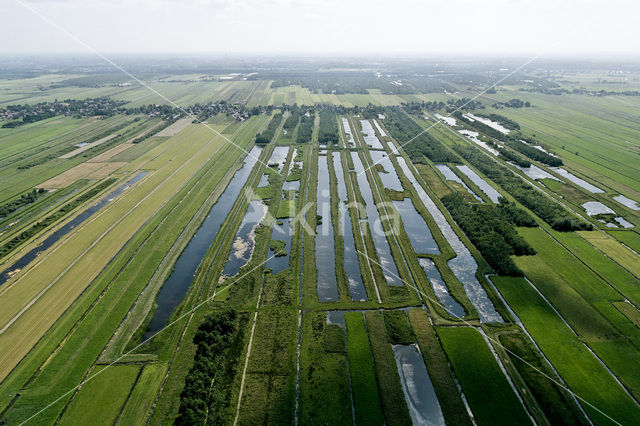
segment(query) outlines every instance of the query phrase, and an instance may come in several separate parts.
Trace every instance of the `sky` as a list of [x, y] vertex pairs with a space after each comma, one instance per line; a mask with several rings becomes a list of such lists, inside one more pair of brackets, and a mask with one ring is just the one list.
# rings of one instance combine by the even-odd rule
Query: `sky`
[[362, 0], [13, 0], [0, 0], [0, 54], [61, 53], [87, 52], [89, 47], [103, 53], [237, 53], [272, 54], [292, 53], [313, 54], [491, 54], [528, 53], [598, 55], [603, 54], [640, 55], [640, 26], [637, 22], [640, 15], [640, 2], [632, 0], [405, 0], [390, 1]]

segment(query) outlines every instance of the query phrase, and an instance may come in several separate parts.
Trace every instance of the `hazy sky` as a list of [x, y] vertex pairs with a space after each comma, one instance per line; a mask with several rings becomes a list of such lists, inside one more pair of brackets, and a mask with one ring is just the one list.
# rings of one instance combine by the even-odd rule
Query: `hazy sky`
[[360, 0], [183, 0], [0, 0], [0, 53], [87, 52], [84, 47], [26, 8], [33, 8], [89, 45], [101, 52], [156, 52], [275, 53], [290, 52], [313, 53], [374, 53], [378, 52], [409, 53], [534, 53], [547, 50], [551, 53], [640, 53], [640, 3], [636, 0], [407, 0], [392, 1]]

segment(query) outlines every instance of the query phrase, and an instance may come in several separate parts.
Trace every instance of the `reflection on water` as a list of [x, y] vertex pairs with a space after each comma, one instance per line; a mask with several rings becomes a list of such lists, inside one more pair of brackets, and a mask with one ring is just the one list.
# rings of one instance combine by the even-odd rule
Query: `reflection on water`
[[401, 382], [403, 391], [412, 421], [413, 425], [438, 425], [445, 426], [445, 420], [437, 397], [429, 376], [422, 356], [416, 344], [410, 345], [393, 345], [393, 352]]
[[442, 173], [446, 180], [454, 181], [458, 183], [470, 194], [478, 201], [482, 203], [484, 202], [481, 198], [472, 191], [461, 178], [456, 175], [446, 164], [435, 164], [436, 168]]
[[574, 175], [566, 170], [559, 167], [553, 167], [549, 168], [561, 176], [581, 187], [592, 193], [602, 193], [605, 192], [601, 189]]
[[278, 146], [274, 148], [274, 149], [267, 163], [270, 166], [274, 166], [273, 168], [277, 170], [279, 173], [283, 171], [282, 170], [286, 161], [287, 155], [289, 150], [289, 146]]
[[372, 169], [373, 171], [381, 166], [384, 168], [384, 172], [379, 170], [378, 174], [383, 182], [383, 187], [393, 190], [402, 192], [403, 188], [392, 162], [384, 151], [370, 151], [370, 154], [375, 165]]
[[471, 169], [466, 165], [458, 165], [457, 168], [463, 173], [476, 185], [487, 195], [492, 202], [498, 203], [501, 194], [490, 185], [481, 177], [477, 173]]
[[323, 156], [318, 158], [318, 175], [317, 198], [317, 215], [321, 216], [322, 224], [318, 226], [316, 230], [315, 247], [315, 252], [317, 272], [317, 292], [319, 300], [323, 302], [338, 300], [338, 296], [337, 281], [335, 269], [334, 237], [330, 207], [330, 182], [328, 164], [328, 157]]
[[284, 250], [286, 251], [286, 255], [282, 256], [274, 256], [274, 253], [271, 253], [266, 262], [265, 267], [271, 269], [273, 274], [276, 274], [289, 267], [289, 257], [291, 248], [292, 232], [289, 218], [279, 220], [275, 223], [274, 223], [271, 236], [271, 240], [279, 240], [285, 242]]
[[466, 314], [465, 309], [452, 297], [446, 284], [442, 279], [441, 275], [433, 261], [430, 259], [420, 257], [419, 262], [425, 273], [438, 300], [450, 315], [455, 318], [463, 318]]
[[388, 284], [397, 286], [402, 285], [402, 281], [399, 277], [398, 271], [382, 226], [378, 210], [374, 202], [370, 186], [364, 171], [364, 167], [357, 152], [351, 152], [351, 154], [360, 191], [365, 203], [365, 207], [367, 215], [367, 220], [382, 269], [383, 274]]
[[418, 182], [403, 157], [398, 157], [398, 161], [401, 168], [408, 179], [412, 184], [418, 196], [432, 216], [437, 225], [449, 244], [456, 254], [455, 258], [448, 261], [448, 265], [456, 277], [462, 284], [469, 299], [478, 312], [481, 322], [503, 322], [502, 318], [493, 305], [486, 292], [475, 275], [477, 268], [477, 264], [469, 251], [455, 233], [453, 229], [437, 206]]
[[440, 253], [436, 242], [432, 235], [428, 226], [424, 219], [415, 208], [412, 199], [405, 199], [400, 201], [396, 200], [392, 202], [400, 214], [405, 231], [409, 238], [416, 253], [436, 254]]
[[263, 148], [256, 145], [246, 157], [243, 167], [236, 172], [223, 193], [212, 207], [209, 213], [198, 230], [180, 255], [170, 276], [165, 282], [159, 292], [156, 300], [157, 308], [151, 321], [149, 327], [142, 340], [144, 341], [165, 325], [176, 307], [181, 303], [189, 288], [199, 265], [203, 257], [215, 238], [223, 222], [229, 213], [242, 188], [246, 182]]
[[375, 134], [374, 130], [369, 120], [360, 120], [362, 127], [362, 133], [364, 137], [366, 144], [370, 147], [374, 149], [384, 149], [383, 145]]
[[237, 232], [227, 261], [223, 269], [222, 276], [226, 278], [235, 276], [243, 266], [247, 264], [252, 256], [255, 243], [255, 230], [265, 216], [268, 208], [261, 200], [252, 200], [250, 204]]
[[342, 165], [340, 152], [332, 152], [333, 164], [337, 179], [338, 197], [338, 207], [343, 239], [344, 265], [345, 270], [349, 284], [350, 295], [353, 300], [367, 300], [366, 291], [364, 287], [360, 270], [358, 258], [355, 245], [351, 220], [346, 204], [348, 200]]

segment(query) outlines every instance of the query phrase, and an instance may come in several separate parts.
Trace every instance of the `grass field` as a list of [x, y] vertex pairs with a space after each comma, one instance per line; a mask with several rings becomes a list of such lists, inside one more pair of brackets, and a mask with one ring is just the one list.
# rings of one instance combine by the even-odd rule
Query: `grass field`
[[305, 424], [352, 424], [351, 396], [345, 344], [346, 340], [345, 330], [337, 325], [327, 324], [325, 312], [320, 311], [306, 316], [303, 320], [303, 331], [304, 335], [301, 358], [301, 388], [308, 389], [300, 399], [300, 423]]
[[486, 343], [480, 333], [471, 327], [439, 327], [437, 332], [473, 413], [478, 424], [531, 424], [526, 412], [505, 378]]
[[161, 384], [167, 369], [165, 364], [157, 363], [147, 363], [143, 368], [120, 415], [119, 421], [123, 424], [140, 424], [146, 421], [149, 412], [153, 404], [154, 398]]
[[384, 322], [380, 312], [367, 311], [365, 315], [371, 348], [373, 355], [378, 384], [378, 388], [381, 399], [384, 416], [386, 425], [405, 425], [411, 422], [401, 386], [400, 380], [391, 347], [387, 339]]
[[596, 424], [613, 424], [607, 417], [623, 424], [632, 424], [638, 421], [640, 410], [614, 379], [549, 305], [523, 278], [496, 277], [494, 280], [507, 302], [520, 318], [524, 325], [564, 380], [581, 400], [583, 407]]
[[637, 278], [640, 278], [640, 257], [614, 239], [602, 232], [582, 232], [579, 234], [590, 243], [632, 274]]
[[[184, 406], [196, 407], [213, 423], [264, 424], [411, 424], [408, 406], [392, 345], [417, 345], [447, 424], [559, 424], [586, 424], [581, 407], [595, 424], [640, 424], [640, 378], [636, 372], [640, 359], [640, 235], [634, 229], [612, 230], [584, 214], [583, 201], [599, 201], [614, 208], [619, 215], [640, 227], [640, 214], [611, 200], [617, 193], [640, 201], [637, 129], [638, 96], [545, 95], [528, 89], [533, 85], [501, 85], [476, 99], [483, 102], [479, 113], [495, 113], [517, 121], [523, 132], [559, 155], [568, 170], [605, 191], [594, 195], [570, 182], [534, 181], [498, 157], [485, 153], [488, 161], [523, 179], [522, 189], [534, 185], [546, 197], [594, 224], [596, 231], [558, 232], [512, 197], [520, 184], [485, 180], [539, 225], [499, 235], [532, 245], [537, 254], [511, 257], [527, 278], [490, 275], [492, 270], [439, 200], [456, 190], [477, 208], [484, 207], [460, 185], [446, 180], [434, 165], [468, 164], [456, 146], [472, 143], [458, 133], [460, 126], [435, 125], [435, 112], [446, 114], [478, 94], [486, 75], [446, 73], [428, 80], [420, 94], [417, 67], [407, 76], [396, 70], [354, 83], [364, 69], [352, 68], [343, 81], [331, 66], [309, 80], [292, 67], [285, 78], [276, 78], [280, 68], [268, 66], [256, 74], [226, 71], [144, 74], [145, 83], [184, 107], [233, 105], [234, 112], [203, 113], [206, 126], [178, 112], [75, 118], [63, 115], [0, 130], [0, 207], [37, 187], [50, 190], [0, 218], [0, 245], [34, 229], [3, 253], [0, 266], [8, 266], [119, 184], [144, 171], [144, 177], [62, 238], [0, 286], [0, 424], [19, 424], [56, 400], [34, 420], [39, 424], [171, 424], [185, 417]], [[242, 163], [244, 156], [275, 113], [289, 114], [294, 103], [315, 119], [311, 140], [296, 144], [298, 128], [278, 129], [243, 182], [214, 238], [202, 244], [195, 273], [183, 279], [186, 286], [161, 333], [137, 348], [155, 312], [161, 312], [167, 277]], [[127, 101], [125, 108], [168, 102], [139, 84], [124, 85], [98, 76], [51, 73], [41, 77], [0, 79], [0, 110], [10, 104], [104, 96]], [[402, 173], [402, 156], [418, 179], [477, 264], [476, 274], [505, 323], [479, 323], [478, 313], [448, 263], [456, 254], [420, 198], [425, 195]], [[316, 232], [306, 233], [295, 215], [312, 206], [303, 221], [317, 232], [316, 197], [319, 190], [329, 189], [339, 298], [321, 303], [317, 295]], [[265, 220], [256, 227], [251, 254], [235, 279], [220, 277], [226, 262], [243, 248], [232, 245], [251, 200], [243, 189], [256, 189], [265, 173], [270, 177], [256, 192], [269, 210]], [[231, 345], [219, 365], [202, 365], [205, 340], [218, 338], [199, 329], [210, 313], [233, 308], [238, 315]], [[385, 106], [402, 104], [403, 113], [443, 148], [441, 152], [394, 151], [402, 132]], [[403, 217], [396, 217], [392, 200], [412, 201], [440, 249], [438, 253], [415, 253]], [[388, 136], [376, 132], [404, 190], [389, 191], [363, 138], [361, 120], [377, 120]], [[578, 85], [612, 91], [640, 87], [635, 80], [576, 71], [571, 83], [544, 76], [564, 88]], [[286, 266], [277, 274], [263, 264], [282, 240], [272, 233], [274, 223], [287, 217], [293, 231]], [[347, 202], [371, 201], [369, 206], [348, 205], [354, 247], [344, 247], [337, 182], [344, 180]], [[367, 300], [354, 300], [345, 266], [345, 248], [355, 251]], [[328, 106], [336, 113], [340, 142], [330, 146], [319, 145], [320, 121]], [[468, 327], [432, 300], [445, 290], [464, 307]], [[329, 162], [329, 187], [318, 188], [318, 163], [337, 154], [344, 173], [336, 177], [335, 162]], [[280, 174], [265, 166], [277, 145], [291, 147]], [[431, 259], [447, 288], [430, 283], [418, 259]], [[494, 101], [529, 100], [534, 107], [493, 107]], [[346, 147], [343, 117], [351, 128], [354, 146]], [[299, 181], [299, 190], [282, 193], [283, 181]], [[389, 286], [391, 265], [405, 285]], [[459, 175], [477, 195], [486, 198], [476, 184]], [[91, 88], [72, 83], [75, 77], [89, 78]], [[580, 409], [562, 382], [579, 396]], [[196, 370], [211, 370], [194, 381]]]
[[345, 320], [347, 331], [349, 365], [356, 424], [385, 424], [380, 403], [373, 361], [366, 330], [363, 314], [359, 312], [350, 312], [345, 314]]
[[113, 424], [118, 417], [130, 391], [134, 384], [141, 369], [139, 365], [123, 365], [109, 368], [95, 378], [85, 384], [80, 390], [70, 404], [60, 420], [60, 424], [66, 425], [89, 424], [87, 423], [107, 425]]
[[629, 247], [637, 253], [640, 253], [640, 234], [633, 231], [607, 231], [614, 237]]

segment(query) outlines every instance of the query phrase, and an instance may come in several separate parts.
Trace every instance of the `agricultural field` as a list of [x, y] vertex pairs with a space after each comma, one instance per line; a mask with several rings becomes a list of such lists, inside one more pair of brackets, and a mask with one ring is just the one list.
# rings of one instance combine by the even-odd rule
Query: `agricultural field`
[[497, 64], [470, 66], [446, 60], [440, 76], [428, 62], [388, 63], [385, 73], [369, 62], [356, 69], [339, 61], [327, 68], [296, 60], [275, 59], [269, 66], [229, 63], [140, 72], [140, 82], [121, 74], [74, 70], [0, 77], [0, 424], [374, 424], [378, 425], [633, 424], [640, 422], [640, 286], [640, 122], [636, 80], [602, 84], [606, 71], [590, 69], [570, 75], [529, 67], [488, 91]]

